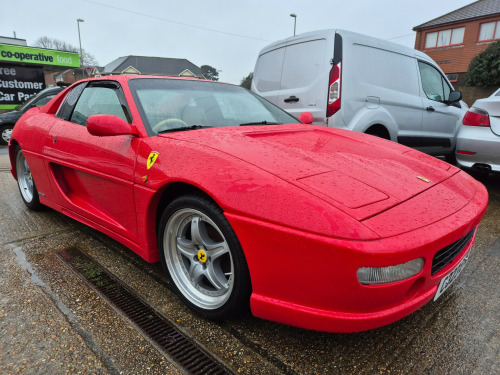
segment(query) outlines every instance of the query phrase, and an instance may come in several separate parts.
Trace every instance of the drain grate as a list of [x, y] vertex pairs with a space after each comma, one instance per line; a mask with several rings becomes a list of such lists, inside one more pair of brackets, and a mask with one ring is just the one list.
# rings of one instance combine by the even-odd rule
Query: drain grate
[[163, 351], [178, 364], [189, 374], [212, 375], [234, 374], [173, 325], [164, 317], [144, 301], [95, 261], [76, 248], [70, 248], [58, 253], [59, 257], [68, 264], [108, 301], [123, 313], [127, 317], [148, 337]]

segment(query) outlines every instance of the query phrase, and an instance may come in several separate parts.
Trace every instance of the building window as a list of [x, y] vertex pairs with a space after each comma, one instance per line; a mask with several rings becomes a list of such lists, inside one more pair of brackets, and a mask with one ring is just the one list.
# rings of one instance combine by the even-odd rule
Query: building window
[[426, 38], [425, 49], [437, 48], [442, 47], [448, 46], [459, 45], [463, 43], [465, 27], [462, 27], [453, 29], [443, 30], [436, 32], [427, 33]]
[[458, 80], [458, 74], [456, 73], [451, 73], [446, 75], [448, 76], [447, 77], [450, 82], [457, 82]]
[[488, 41], [493, 40], [500, 39], [500, 21], [495, 21], [497, 22], [490, 22], [481, 24], [479, 36], [478, 41]]

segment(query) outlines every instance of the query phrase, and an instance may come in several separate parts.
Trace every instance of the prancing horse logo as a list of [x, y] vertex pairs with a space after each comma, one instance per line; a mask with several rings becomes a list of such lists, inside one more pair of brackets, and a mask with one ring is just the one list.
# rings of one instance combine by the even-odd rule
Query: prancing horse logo
[[207, 260], [207, 256], [205, 252], [206, 251], [200, 250], [199, 249], [197, 256], [198, 256], [198, 260], [203, 263], [205, 263]]
[[154, 151], [150, 153], [147, 160], [147, 169], [149, 170], [153, 165], [157, 159], [159, 155], [159, 153]]

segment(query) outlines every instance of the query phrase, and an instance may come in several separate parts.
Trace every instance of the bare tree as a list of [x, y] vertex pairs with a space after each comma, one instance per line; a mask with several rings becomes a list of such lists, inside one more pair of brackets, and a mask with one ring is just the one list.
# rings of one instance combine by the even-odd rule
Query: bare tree
[[[42, 36], [35, 41], [34, 46], [44, 48], [70, 52], [78, 53], [80, 52], [79, 48], [74, 46], [67, 42], [45, 36]], [[82, 49], [82, 66], [95, 66], [99, 64], [96, 59], [93, 55]]]

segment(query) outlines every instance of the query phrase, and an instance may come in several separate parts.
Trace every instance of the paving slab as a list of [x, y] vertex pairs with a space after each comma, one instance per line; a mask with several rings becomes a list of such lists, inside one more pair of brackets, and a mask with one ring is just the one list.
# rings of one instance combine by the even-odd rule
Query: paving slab
[[[120, 244], [106, 236], [52, 210], [31, 213], [23, 204], [15, 182], [7, 168], [1, 169], [6, 155], [0, 156], [0, 286], [0, 374], [175, 374], [184, 372], [173, 361], [161, 352], [122, 314], [114, 308], [57, 256], [57, 252], [75, 246], [99, 263], [171, 322], [235, 373], [251, 374], [500, 374], [500, 287], [498, 281], [498, 270], [500, 266], [500, 176], [493, 176], [485, 181], [490, 197], [488, 211], [479, 228], [476, 243], [467, 266], [451, 288], [439, 299], [398, 322], [376, 330], [353, 334], [333, 334], [309, 331], [262, 320], [249, 315], [230, 321], [214, 323], [201, 318], [186, 308], [170, 289], [162, 268], [157, 264], [149, 264]], [[300, 269], [296, 278], [300, 283]]]

